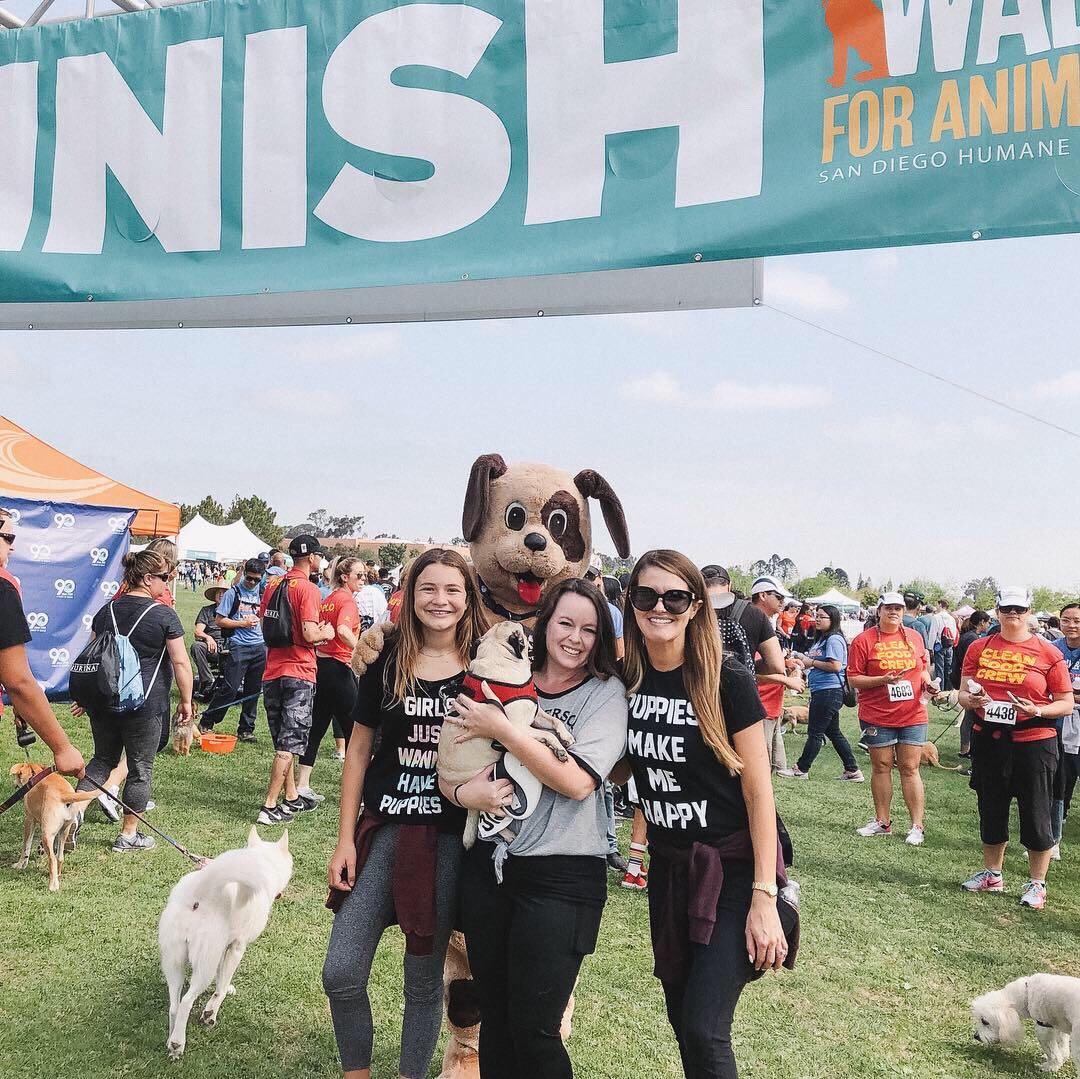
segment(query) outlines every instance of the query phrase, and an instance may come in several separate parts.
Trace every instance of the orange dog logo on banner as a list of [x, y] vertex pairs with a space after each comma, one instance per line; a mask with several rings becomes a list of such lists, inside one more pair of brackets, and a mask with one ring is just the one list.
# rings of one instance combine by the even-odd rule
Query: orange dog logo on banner
[[833, 38], [833, 72], [827, 81], [833, 87], [842, 87], [847, 80], [848, 56], [849, 49], [853, 49], [860, 60], [869, 65], [869, 69], [857, 73], [854, 77], [859, 82], [889, 77], [887, 60], [884, 15], [874, 0], [823, 0], [825, 23]]

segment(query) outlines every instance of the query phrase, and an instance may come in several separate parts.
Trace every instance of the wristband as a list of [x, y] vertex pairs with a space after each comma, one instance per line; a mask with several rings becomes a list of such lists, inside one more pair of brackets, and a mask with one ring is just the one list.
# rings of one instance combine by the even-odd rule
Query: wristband
[[458, 800], [457, 795], [460, 788], [464, 784], [464, 780], [463, 782], [458, 784], [454, 789], [451, 798], [452, 803], [460, 808], [464, 808]]

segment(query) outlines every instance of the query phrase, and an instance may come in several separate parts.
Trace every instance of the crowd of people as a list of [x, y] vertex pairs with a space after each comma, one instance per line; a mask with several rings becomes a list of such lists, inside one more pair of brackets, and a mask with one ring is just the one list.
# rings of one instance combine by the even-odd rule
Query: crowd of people
[[[179, 569], [174, 546], [162, 540], [126, 557], [122, 591], [93, 617], [93, 633], [125, 635], [137, 654], [144, 688], [140, 707], [119, 716], [87, 703], [94, 755], [86, 764], [54, 717], [25, 662], [28, 633], [16, 582], [4, 567], [17, 534], [11, 516], [0, 509], [0, 679], [18, 712], [49, 743], [59, 770], [115, 791], [123, 810], [116, 852], [140, 851], [154, 844], [135, 827], [149, 800], [154, 758], [169, 738], [171, 684], [178, 692], [177, 718], [211, 730], [238, 707], [238, 738], [253, 740], [261, 696], [273, 747], [265, 796], [254, 814], [261, 828], [279, 825], [325, 801], [311, 786], [320, 743], [330, 730], [343, 763], [337, 842], [326, 873], [336, 916], [322, 973], [342, 1065], [347, 1079], [368, 1079], [374, 1036], [367, 980], [385, 928], [396, 921], [406, 937], [400, 1075], [412, 1079], [427, 1075], [442, 1020], [443, 963], [452, 929], [463, 928], [480, 1004], [482, 1077], [571, 1077], [572, 1065], [559, 1031], [584, 957], [595, 949], [611, 869], [627, 888], [647, 892], [655, 967], [687, 1077], [735, 1077], [730, 1027], [742, 989], [764, 971], [792, 965], [798, 942], [798, 887], [786, 877], [792, 846], [774, 803], [772, 777], [806, 781], [826, 740], [839, 754], [845, 783], [865, 780], [839, 719], [844, 705], [856, 703], [862, 746], [870, 756], [873, 820], [856, 831], [859, 839], [891, 835], [894, 769], [909, 818], [908, 845], [933, 844], [918, 763], [928, 738], [928, 700], [942, 693], [964, 711], [961, 752], [970, 759], [984, 866], [962, 885], [969, 891], [1000, 891], [1010, 806], [1016, 801], [1030, 872], [1019, 902], [1040, 910], [1075, 785], [1080, 748], [1080, 601], [1065, 606], [1055, 627], [1032, 626], [1031, 598], [1022, 588], [1002, 588], [993, 612], [973, 611], [958, 621], [945, 604], [927, 612], [919, 596], [886, 592], [849, 641], [837, 607], [800, 608], [779, 579], [762, 575], [739, 597], [722, 565], [698, 567], [674, 550], [648, 551], [621, 580], [591, 569], [583, 580], [566, 580], [545, 595], [532, 632], [532, 680], [540, 707], [573, 730], [574, 745], [560, 757], [512, 726], [501, 707], [459, 692], [474, 646], [491, 619], [473, 571], [457, 552], [435, 548], [413, 559], [398, 585], [354, 557], [325, 566], [317, 538], [298, 535], [287, 551], [254, 558], [206, 587], [189, 659], [170, 589]], [[497, 743], [544, 785], [535, 812], [466, 850], [461, 841], [468, 813], [503, 818], [516, 796], [507, 772], [495, 768], [450, 788], [436, 770], [439, 741], [448, 737]], [[809, 690], [807, 738], [797, 763], [788, 766], [782, 737], [784, 708]], [[363, 676], [351, 670], [358, 639], [377, 620], [398, 624]], [[627, 859], [618, 850], [616, 806], [634, 809]]]

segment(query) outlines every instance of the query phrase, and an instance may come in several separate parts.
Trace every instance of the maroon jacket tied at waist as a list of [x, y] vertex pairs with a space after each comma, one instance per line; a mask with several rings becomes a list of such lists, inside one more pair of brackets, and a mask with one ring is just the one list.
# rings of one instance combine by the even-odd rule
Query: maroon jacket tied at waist
[[[654, 952], [654, 973], [663, 982], [678, 983], [688, 977], [692, 944], [710, 944], [715, 926], [717, 907], [724, 883], [724, 862], [730, 860], [753, 863], [754, 853], [750, 832], [745, 830], [711, 843], [696, 842], [687, 847], [678, 847], [650, 839], [650, 852], [654, 857], [649, 869], [650, 915]], [[782, 899], [778, 899], [778, 912], [789, 947], [783, 966], [794, 969], [799, 942], [799, 911]], [[781, 845], [777, 840], [776, 885], [782, 889], [788, 882]]]
[[[392, 895], [396, 920], [405, 936], [407, 953], [416, 956], [432, 955], [436, 923], [436, 875], [438, 830], [435, 825], [402, 824], [399, 828], [395, 850], [392, 883]], [[355, 834], [356, 862], [355, 874], [357, 882], [370, 854], [374, 833], [388, 821], [365, 809], [358, 820]], [[349, 893], [332, 889], [324, 905], [337, 914]]]

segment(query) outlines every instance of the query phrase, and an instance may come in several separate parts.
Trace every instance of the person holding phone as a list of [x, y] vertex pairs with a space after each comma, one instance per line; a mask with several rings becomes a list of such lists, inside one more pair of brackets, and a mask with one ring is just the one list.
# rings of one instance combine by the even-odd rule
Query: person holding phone
[[919, 633], [903, 625], [904, 601], [901, 593], [885, 592], [879, 601], [877, 625], [860, 633], [850, 645], [847, 677], [858, 693], [858, 711], [863, 743], [867, 746], [872, 762], [871, 788], [876, 817], [856, 832], [863, 837], [892, 835], [891, 817], [894, 760], [900, 774], [902, 795], [912, 821], [905, 842], [916, 847], [924, 842], [925, 794], [919, 771], [922, 747], [928, 736], [928, 715], [922, 689], [930, 683], [929, 656]]
[[1003, 892], [1002, 871], [1012, 800], [1017, 802], [1021, 841], [1028, 853], [1029, 880], [1020, 893], [1020, 904], [1039, 910], [1046, 906], [1046, 877], [1052, 850], [1052, 801], [1058, 756], [1057, 721], [1073, 712], [1074, 696], [1065, 658], [1051, 643], [1031, 632], [1027, 620], [1032, 602], [1026, 588], [1002, 588], [997, 599], [998, 632], [972, 642], [964, 657], [959, 705], [977, 712], [971, 743], [972, 776], [969, 784], [977, 794], [984, 867], [961, 884], [969, 892]]

